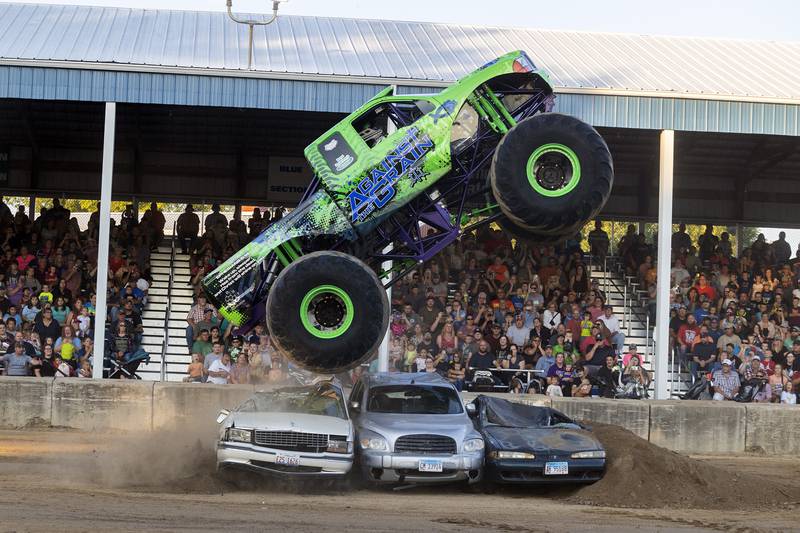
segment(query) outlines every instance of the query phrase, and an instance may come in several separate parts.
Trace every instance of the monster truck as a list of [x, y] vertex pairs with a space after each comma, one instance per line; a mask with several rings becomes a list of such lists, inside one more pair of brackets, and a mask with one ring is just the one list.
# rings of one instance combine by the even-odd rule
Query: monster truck
[[613, 183], [613, 164], [607, 145], [594, 128], [572, 117], [550, 112], [555, 97], [546, 74], [536, 68], [525, 52], [515, 51], [491, 61], [437, 94], [397, 95], [388, 87], [306, 147], [304, 153], [315, 175], [299, 205], [205, 277], [202, 289], [226, 319], [245, 332], [264, 317], [275, 348], [304, 369], [329, 374], [352, 368], [375, 353], [387, 330], [390, 310], [385, 289], [458, 238], [482, 224], [496, 222], [518, 238], [542, 242], [563, 239], [575, 233], [605, 205]]

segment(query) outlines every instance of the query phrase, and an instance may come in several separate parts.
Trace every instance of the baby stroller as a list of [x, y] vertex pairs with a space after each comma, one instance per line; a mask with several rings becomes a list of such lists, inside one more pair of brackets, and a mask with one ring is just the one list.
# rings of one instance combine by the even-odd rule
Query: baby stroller
[[138, 348], [134, 351], [125, 355], [121, 360], [116, 357], [113, 348], [107, 340], [105, 354], [105, 363], [106, 377], [110, 379], [132, 379], [141, 380], [142, 378], [136, 373], [141, 363], [149, 363], [150, 359], [150, 354], [146, 352], [141, 348]]
[[736, 396], [732, 400], [742, 403], [749, 403], [754, 401], [758, 393], [762, 391], [766, 383], [766, 380], [754, 378], [744, 382]]
[[684, 394], [680, 396], [680, 399], [685, 400], [709, 400], [712, 398], [710, 381], [704, 373], [700, 378], [694, 381], [694, 382]]

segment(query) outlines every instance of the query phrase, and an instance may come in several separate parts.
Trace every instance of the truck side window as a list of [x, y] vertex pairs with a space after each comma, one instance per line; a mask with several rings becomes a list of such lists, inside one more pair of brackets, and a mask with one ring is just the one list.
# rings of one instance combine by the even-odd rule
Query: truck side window
[[457, 115], [451, 130], [451, 141], [454, 153], [463, 145], [468, 144], [470, 139], [475, 135], [478, 129], [479, 117], [476, 111], [469, 103], [465, 103]]
[[369, 147], [372, 148], [397, 129], [408, 126], [435, 108], [432, 103], [423, 100], [402, 102], [385, 102], [378, 104], [358, 117], [352, 124], [354, 128]]

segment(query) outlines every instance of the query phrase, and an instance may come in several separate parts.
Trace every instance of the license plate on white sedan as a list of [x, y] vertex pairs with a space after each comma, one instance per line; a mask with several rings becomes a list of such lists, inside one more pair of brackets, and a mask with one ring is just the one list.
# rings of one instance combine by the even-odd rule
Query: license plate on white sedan
[[547, 462], [545, 465], [544, 475], [566, 475], [569, 473], [568, 468], [568, 462]]
[[298, 466], [300, 457], [295, 455], [287, 455], [277, 454], [275, 463], [278, 465], [293, 466]]
[[418, 470], [421, 472], [443, 472], [443, 465], [441, 460], [429, 460], [425, 459], [419, 461]]

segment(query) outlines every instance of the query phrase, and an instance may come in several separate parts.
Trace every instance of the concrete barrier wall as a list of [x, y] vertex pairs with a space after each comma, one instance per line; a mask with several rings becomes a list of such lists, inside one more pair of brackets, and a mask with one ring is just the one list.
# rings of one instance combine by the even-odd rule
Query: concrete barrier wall
[[696, 401], [674, 401], [650, 402], [650, 441], [660, 446], [679, 452], [706, 454], [741, 452], [745, 451], [746, 412], [745, 405], [732, 402]]
[[9, 428], [19, 428], [29, 426], [51, 426], [51, 402], [53, 382], [53, 378], [45, 379], [18, 377], [2, 377], [0, 381], [0, 427]]
[[154, 382], [140, 381], [104, 380], [90, 380], [63, 378], [55, 378], [52, 390], [52, 408], [51, 425], [57, 427], [66, 427], [84, 430], [109, 429], [114, 430], [150, 430], [152, 426], [153, 412], [153, 392]]
[[770, 455], [797, 455], [800, 451], [800, 409], [774, 404], [745, 404], [746, 418], [745, 446], [748, 451], [763, 451]]
[[221, 409], [235, 407], [254, 393], [255, 387], [251, 385], [221, 385], [170, 383], [155, 383], [153, 391], [153, 428], [157, 429], [174, 427], [189, 420], [202, 424], [204, 420], [210, 425], [215, 424], [216, 416]]
[[[31, 426], [62, 427], [84, 430], [144, 430], [204, 426], [212, 427], [219, 409], [235, 407], [256, 389], [252, 386], [222, 386], [176, 383], [75, 379], [46, 379], [1, 377], [0, 382], [0, 428], [19, 428]], [[676, 451], [699, 454], [739, 453], [752, 449], [775, 455], [795, 455], [800, 452], [800, 407], [695, 401], [644, 401], [556, 398], [537, 395], [492, 394], [512, 401], [535, 405], [551, 406], [578, 420], [620, 425], [660, 446]], [[463, 393], [464, 401], [471, 401], [477, 394]]]
[[552, 407], [575, 419], [622, 426], [643, 439], [649, 439], [649, 428], [650, 406], [645, 402], [634, 400], [585, 399], [571, 398], [553, 398]]

